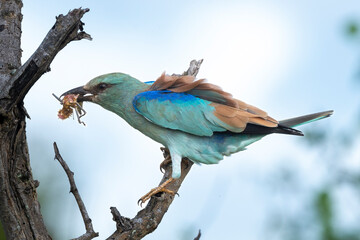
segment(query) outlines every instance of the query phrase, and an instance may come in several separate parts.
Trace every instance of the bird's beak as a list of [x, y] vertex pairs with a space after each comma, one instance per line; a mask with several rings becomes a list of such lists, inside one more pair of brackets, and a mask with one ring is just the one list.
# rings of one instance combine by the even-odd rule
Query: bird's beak
[[79, 94], [79, 97], [77, 99], [78, 102], [88, 101], [92, 101], [94, 96], [91, 92], [85, 89], [84, 86], [82, 86], [70, 90], [62, 94], [60, 97], [71, 94]]

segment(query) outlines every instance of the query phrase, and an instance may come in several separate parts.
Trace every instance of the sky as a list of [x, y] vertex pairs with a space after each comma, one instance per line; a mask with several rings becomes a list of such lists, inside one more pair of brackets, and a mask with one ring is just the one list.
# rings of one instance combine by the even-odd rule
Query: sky
[[[92, 41], [84, 40], [70, 43], [56, 57], [51, 65], [51, 71], [43, 76], [30, 91], [25, 100], [25, 105], [31, 117], [27, 122], [27, 129], [31, 161], [34, 177], [40, 181], [39, 196], [52, 201], [41, 201], [46, 223], [58, 232], [60, 239], [76, 237], [84, 232], [81, 218], [73, 198], [68, 192], [69, 187], [65, 174], [54, 158], [52, 143], [56, 141], [64, 158], [75, 173], [75, 178], [96, 230], [100, 232], [100, 240], [110, 235], [115, 229], [109, 207], [116, 206], [122, 215], [132, 218], [141, 209], [137, 204], [137, 199], [159, 183], [162, 175], [158, 169], [162, 159], [160, 145], [133, 129], [117, 116], [91, 103], [84, 104], [87, 114], [84, 118], [86, 128], [71, 119], [63, 121], [57, 118], [57, 110], [62, 107], [51, 94], [60, 95], [67, 90], [83, 85], [91, 79], [99, 75], [112, 72], [125, 72], [143, 81], [153, 81], [165, 71], [170, 74], [184, 72], [192, 59], [204, 59], [198, 77], [220, 86], [241, 100], [265, 110], [273, 117], [279, 120], [313, 112], [334, 109], [336, 113], [332, 118], [300, 128], [308, 131], [319, 126], [330, 128], [340, 127], [348, 122], [353, 113], [348, 109], [357, 95], [348, 82], [353, 78], [359, 55], [353, 46], [347, 42], [343, 32], [345, 23], [359, 15], [360, 5], [355, 1], [308, 1], [294, 2], [272, 1], [95, 1], [55, 1], [25, 0], [23, 10], [22, 40], [23, 62], [34, 52], [55, 21], [55, 16], [66, 13], [71, 9], [79, 7], [90, 8], [83, 18], [85, 31], [93, 37]], [[314, 159], [317, 154], [306, 150], [298, 137], [280, 135], [267, 137], [251, 146], [245, 151], [226, 158], [218, 165], [204, 166], [194, 166], [158, 229], [144, 239], [188, 239], [197, 235], [200, 228], [204, 239], [232, 238], [236, 236], [240, 239], [263, 239], [264, 225], [267, 221], [266, 212], [276, 200], [263, 185], [270, 173], [281, 167], [284, 162], [297, 169], [304, 180], [315, 187], [321, 184], [324, 171]], [[284, 209], [290, 211], [297, 206], [296, 202]]]

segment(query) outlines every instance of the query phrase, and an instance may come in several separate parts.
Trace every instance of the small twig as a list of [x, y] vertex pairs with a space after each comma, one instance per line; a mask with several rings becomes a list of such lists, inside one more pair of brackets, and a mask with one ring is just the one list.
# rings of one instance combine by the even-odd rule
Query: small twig
[[121, 216], [120, 212], [118, 211], [116, 207], [110, 207], [111, 211], [112, 216], [113, 214], [113, 219], [116, 223], [117, 231], [121, 232], [126, 231], [132, 229], [133, 225], [130, 219], [125, 217]]
[[190, 64], [189, 68], [185, 71], [184, 70], [183, 74], [172, 74], [172, 76], [183, 76], [190, 75], [196, 77], [200, 69], [201, 64], [203, 63], [203, 59], [199, 59], [201, 60], [196, 61], [198, 60], [192, 60], [190, 63]]
[[190, 63], [190, 65], [187, 71], [184, 72], [183, 75], [188, 75], [197, 76], [198, 73], [201, 65], [203, 63], [203, 59], [201, 59], [197, 61], [196, 60], [192, 60]]
[[201, 236], [201, 231], [200, 228], [198, 234], [194, 239], [195, 240], [199, 240]]
[[99, 234], [93, 230], [92, 222], [88, 214], [85, 206], [82, 200], [74, 180], [74, 174], [70, 169], [67, 164], [63, 159], [61, 155], [57, 146], [56, 142], [55, 141], [53, 145], [54, 147], [55, 157], [59, 162], [63, 168], [66, 173], [70, 183], [70, 191], [74, 196], [75, 198], [80, 211], [85, 225], [86, 231], [86, 233], [79, 237], [74, 239], [75, 240], [89, 240], [94, 238], [98, 236]]

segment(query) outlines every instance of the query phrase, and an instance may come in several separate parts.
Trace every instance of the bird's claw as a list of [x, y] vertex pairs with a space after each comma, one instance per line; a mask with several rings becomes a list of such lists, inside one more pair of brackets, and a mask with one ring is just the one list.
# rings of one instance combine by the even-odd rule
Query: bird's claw
[[165, 158], [161, 164], [160, 165], [160, 170], [163, 174], [165, 172], [165, 168], [170, 164], [171, 164], [171, 158], [170, 154], [169, 149], [164, 147], [160, 147], [160, 149], [163, 153], [164, 158]]
[[163, 192], [168, 193], [172, 195], [176, 195], [179, 196], [179, 194], [171, 190], [164, 188], [159, 189], [157, 188], [153, 188], [150, 192], [145, 195], [138, 200], [138, 206], [139, 204], [142, 208], [142, 204], [149, 200], [151, 197], [161, 192]]
[[142, 204], [146, 202], [148, 200], [153, 196], [157, 194], [158, 193], [163, 192], [168, 193], [172, 195], [178, 195], [179, 197], [179, 194], [173, 191], [166, 188], [164, 187], [174, 180], [173, 178], [170, 178], [159, 186], [150, 190], [150, 191], [138, 200], [138, 206], [139, 204], [142, 208]]
[[163, 174], [165, 172], [165, 168], [170, 164], [172, 163], [171, 160], [171, 158], [169, 154], [163, 161], [160, 165], [160, 170]]
[[170, 155], [169, 149], [165, 147], [160, 147], [160, 149], [163, 153], [164, 158], [168, 158], [166, 157]]

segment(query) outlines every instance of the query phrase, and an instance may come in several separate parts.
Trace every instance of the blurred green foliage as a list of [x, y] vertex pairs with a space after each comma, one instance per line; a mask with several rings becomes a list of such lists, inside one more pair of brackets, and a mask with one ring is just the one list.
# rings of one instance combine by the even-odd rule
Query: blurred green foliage
[[315, 194], [315, 209], [316, 209], [320, 224], [321, 224], [322, 231], [321, 235], [322, 235], [321, 239], [326, 240], [335, 240], [336, 238], [334, 235], [333, 222], [332, 203], [330, 194], [327, 190]]
[[327, 137], [327, 131], [325, 131], [322, 129], [313, 129], [310, 131], [305, 131], [305, 135], [304, 133], [306, 139], [306, 143], [310, 145], [310, 146], [314, 146], [316, 144], [320, 144], [324, 143]]
[[[360, 20], [350, 20], [346, 25], [345, 29], [345, 33], [349, 39], [355, 42], [355, 44], [358, 44], [359, 46], [360, 38]], [[356, 70], [355, 75], [356, 76], [355, 79], [358, 84], [359, 83], [360, 77], [360, 67]]]
[[[317, 153], [319, 163], [324, 168], [313, 169], [314, 174], [321, 176], [315, 171], [327, 171], [322, 177], [321, 183], [314, 186], [306, 185], [302, 179], [296, 168], [289, 166], [277, 170], [275, 178], [276, 182], [270, 182], [270, 190], [275, 194], [279, 195], [288, 202], [295, 200], [299, 205], [295, 211], [283, 211], [283, 206], [275, 207], [269, 216], [267, 228], [273, 239], [279, 239], [306, 240], [310, 239], [319, 240], [360, 240], [360, 224], [352, 224], [343, 219], [350, 218], [360, 220], [360, 210], [359, 206], [349, 204], [349, 197], [355, 199], [355, 202], [360, 202], [360, 169], [346, 164], [350, 162], [358, 162], [359, 160], [351, 159], [351, 153], [358, 148], [357, 144], [360, 134], [360, 105], [356, 104], [352, 104], [350, 108], [352, 118], [346, 123], [338, 129], [332, 128], [322, 128], [321, 125], [310, 131], [305, 132], [305, 143], [308, 151], [312, 151]], [[356, 40], [356, 47], [360, 49], [360, 21], [349, 21], [345, 26], [345, 35], [353, 40]], [[344, 80], [343, 84], [354, 84], [354, 82]], [[282, 177], [291, 175], [291, 181]], [[360, 72], [360, 63], [358, 69], [354, 69], [354, 72]], [[275, 192], [273, 188], [276, 185], [279, 189]], [[345, 218], [342, 216], [344, 213], [349, 215]], [[360, 78], [360, 74], [357, 76], [357, 83]]]
[[0, 223], [0, 240], [6, 240], [4, 231], [3, 230], [1, 222]]
[[[321, 228], [321, 239], [326, 240], [360, 240], [360, 225], [357, 227], [347, 228], [338, 226], [335, 222], [334, 209], [337, 203], [332, 198], [332, 194], [336, 192], [339, 189], [345, 186], [353, 192], [357, 193], [357, 200], [360, 201], [359, 189], [360, 185], [358, 180], [360, 179], [360, 173], [359, 169], [350, 169], [344, 165], [345, 160], [349, 157], [344, 152], [349, 151], [353, 148], [357, 148], [354, 144], [358, 138], [359, 134], [359, 128], [360, 124], [359, 119], [355, 117], [353, 122], [347, 126], [347, 129], [342, 129], [334, 135], [338, 141], [340, 147], [332, 149], [330, 157], [328, 156], [331, 159], [324, 160], [324, 164], [327, 164], [329, 168], [335, 168], [334, 177], [328, 180], [326, 184], [330, 184], [314, 194], [316, 215], [318, 216], [317, 220]], [[317, 142], [324, 145], [331, 144], [334, 140], [326, 136], [327, 131], [323, 129], [309, 136], [308, 141], [309, 143], [314, 144]], [[346, 26], [346, 33], [351, 37], [360, 40], [360, 22], [354, 21], [349, 21]], [[354, 111], [356, 116], [360, 116], [360, 111], [359, 106], [354, 105]], [[352, 209], [354, 216], [360, 217], [359, 209]], [[360, 72], [360, 67], [354, 71]], [[334, 160], [338, 163], [333, 165]]]
[[357, 37], [359, 34], [359, 22], [356, 21], [353, 21], [349, 22], [346, 26], [346, 34], [352, 37]]

